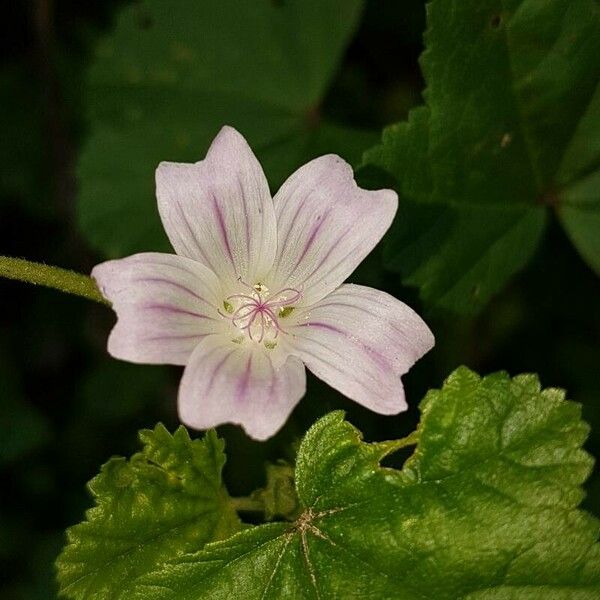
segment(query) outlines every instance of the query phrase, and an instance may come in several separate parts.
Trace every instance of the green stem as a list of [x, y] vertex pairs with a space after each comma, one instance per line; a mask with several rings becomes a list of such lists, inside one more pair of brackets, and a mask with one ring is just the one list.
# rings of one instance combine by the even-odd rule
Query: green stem
[[86, 298], [110, 306], [109, 302], [102, 296], [95, 282], [91, 277], [69, 270], [16, 258], [0, 256], [0, 276], [37, 285], [41, 285]]
[[265, 508], [263, 502], [254, 498], [250, 497], [233, 497], [229, 499], [231, 505], [236, 512], [264, 512]]
[[370, 445], [378, 448], [381, 452], [380, 457], [382, 458], [408, 446], [413, 446], [418, 444], [420, 436], [420, 431], [417, 429], [406, 437], [401, 439], [389, 441], [377, 442]]
[[398, 449], [413, 445], [417, 445], [420, 439], [420, 430], [416, 429], [407, 436], [406, 437], [396, 441], [397, 445], [396, 449]]

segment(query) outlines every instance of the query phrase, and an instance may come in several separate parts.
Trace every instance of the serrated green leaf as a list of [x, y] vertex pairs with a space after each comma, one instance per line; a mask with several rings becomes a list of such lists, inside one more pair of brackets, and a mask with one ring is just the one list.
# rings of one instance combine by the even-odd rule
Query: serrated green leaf
[[185, 428], [180, 427], [172, 436], [161, 424], [154, 429], [140, 432], [143, 449], [128, 460], [114, 457], [102, 467], [101, 473], [88, 484], [96, 505], [86, 512], [86, 521], [69, 529], [67, 533], [68, 544], [57, 560], [58, 576], [61, 595], [68, 598], [105, 600], [128, 597], [127, 590], [134, 578], [153, 569], [166, 559], [202, 548], [207, 542], [226, 538], [240, 529], [240, 523], [230, 504], [221, 480], [221, 472], [225, 462], [224, 443], [210, 430], [202, 440], [191, 440]]
[[[304, 512], [296, 522], [259, 526], [182, 557], [140, 579], [131, 596], [132, 600], [265, 599], [325, 599], [455, 600], [596, 599], [600, 593], [600, 553], [598, 521], [577, 508], [582, 496], [581, 484], [589, 474], [593, 460], [580, 448], [588, 432], [577, 405], [565, 400], [562, 390], [541, 389], [537, 377], [528, 374], [512, 378], [502, 372], [482, 378], [462, 367], [449, 377], [441, 390], [430, 391], [421, 405], [422, 421], [415, 436], [395, 442], [366, 444], [339, 411], [324, 417], [309, 430], [300, 447], [296, 468], [297, 491]], [[418, 446], [401, 471], [379, 467], [381, 458], [418, 438]]]
[[194, 0], [145, 0], [120, 11], [113, 32], [99, 44], [89, 75], [88, 96], [90, 136], [83, 149], [78, 168], [80, 186], [79, 217], [81, 229], [93, 246], [107, 255], [116, 256], [142, 250], [167, 249], [154, 198], [154, 170], [161, 160], [193, 162], [201, 159], [221, 126], [228, 124], [240, 129], [262, 162], [272, 187], [276, 188], [295, 168], [317, 155], [334, 150], [352, 162], [359, 160], [364, 149], [375, 143], [372, 133], [340, 127], [321, 118], [318, 108], [345, 47], [359, 20], [363, 0], [320, 0], [291, 0], [284, 2], [237, 0], [198, 2]]
[[[406, 284], [419, 286], [423, 299], [433, 307], [462, 312], [476, 311], [528, 261], [540, 240], [549, 209], [556, 209], [578, 249], [593, 267], [600, 263], [598, 212], [600, 204], [600, 143], [598, 85], [600, 74], [600, 13], [595, 0], [469, 0], [458, 3], [451, 0], [432, 0], [428, 5], [428, 26], [421, 63], [427, 86], [425, 94], [426, 105], [413, 111], [408, 121], [385, 130], [381, 145], [365, 153], [364, 164], [381, 168], [395, 177], [402, 204], [386, 249], [388, 267], [402, 272]], [[585, 205], [575, 198], [586, 197]]]

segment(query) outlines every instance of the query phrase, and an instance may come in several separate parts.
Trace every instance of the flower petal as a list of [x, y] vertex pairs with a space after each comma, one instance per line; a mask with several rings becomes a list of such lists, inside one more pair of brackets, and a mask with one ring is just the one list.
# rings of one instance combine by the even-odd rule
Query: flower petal
[[177, 253], [201, 262], [221, 278], [234, 283], [239, 278], [253, 284], [262, 279], [272, 266], [277, 242], [274, 210], [267, 181], [262, 168], [243, 137], [232, 127], [223, 127], [210, 147], [205, 160], [192, 164], [162, 162], [156, 172], [157, 197], [160, 215], [167, 234]]
[[278, 247], [273, 271], [268, 279], [274, 287], [289, 287], [303, 290], [303, 305], [314, 303], [339, 286], [352, 272], [380, 240], [390, 225], [397, 210], [397, 194], [390, 190], [367, 191], [359, 188], [354, 180], [351, 167], [337, 155], [326, 155], [309, 162], [290, 176], [275, 196], [274, 201], [278, 233]]
[[240, 424], [250, 436], [258, 440], [264, 440], [272, 436], [280, 429], [295, 406], [304, 394], [306, 385], [305, 369], [301, 361], [295, 357], [291, 357], [277, 370], [273, 367], [271, 359], [261, 347], [251, 343], [241, 345], [232, 343], [222, 335], [208, 336], [195, 350], [184, 372], [179, 391], [179, 416], [184, 424], [197, 429], [205, 429], [225, 423]]
[[400, 376], [408, 371], [410, 367], [434, 345], [433, 335], [425, 323], [412, 309], [386, 293], [363, 286], [345, 284], [313, 306], [300, 311], [296, 318], [296, 325], [288, 328], [288, 350], [299, 357], [314, 374], [350, 398], [370, 409], [381, 414], [394, 414], [407, 408]]
[[214, 274], [204, 266], [187, 258], [161, 253], [142, 253], [123, 259], [104, 262], [93, 269], [92, 274], [104, 296], [110, 301], [118, 316], [118, 320], [109, 337], [108, 350], [112, 356], [132, 362], [145, 363], [185, 365], [193, 350], [206, 335], [224, 330], [225, 325], [216, 310], [223, 297], [219, 282]]

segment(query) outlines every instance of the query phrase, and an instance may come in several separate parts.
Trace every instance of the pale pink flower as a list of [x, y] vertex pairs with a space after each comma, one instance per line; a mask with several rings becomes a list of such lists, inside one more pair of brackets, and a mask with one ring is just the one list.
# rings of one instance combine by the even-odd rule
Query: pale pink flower
[[200, 430], [228, 422], [240, 424], [252, 438], [266, 439], [278, 431], [305, 392], [305, 367], [345, 395], [379, 414], [394, 414], [406, 409], [401, 376], [434, 345], [433, 335], [419, 316], [409, 307], [384, 292], [358, 285], [342, 284], [387, 231], [397, 210], [397, 195], [391, 190], [366, 191], [356, 186], [351, 167], [336, 155], [321, 156], [295, 171], [272, 199], [264, 172], [242, 135], [225, 126], [214, 140], [204, 161], [193, 164], [161, 162], [156, 173], [158, 207], [165, 230], [177, 254], [143, 253], [97, 265], [91, 274], [119, 317], [107, 343], [111, 356], [133, 362], [185, 365], [178, 401], [180, 419], [187, 425]]

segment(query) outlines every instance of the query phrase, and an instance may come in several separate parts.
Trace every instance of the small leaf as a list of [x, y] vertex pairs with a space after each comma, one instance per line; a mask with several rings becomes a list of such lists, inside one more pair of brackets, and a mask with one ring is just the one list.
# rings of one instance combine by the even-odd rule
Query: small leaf
[[299, 503], [294, 484], [294, 470], [292, 466], [282, 461], [277, 464], [267, 464], [266, 469], [266, 484], [264, 488], [257, 490], [252, 494], [252, 498], [259, 502], [264, 507], [265, 520], [272, 520], [277, 517], [291, 519], [298, 515]]
[[240, 529], [240, 522], [229, 504], [229, 499], [221, 481], [221, 472], [225, 462], [223, 442], [210, 430], [202, 440], [191, 440], [185, 428], [180, 427], [172, 436], [161, 424], [154, 429], [142, 431], [139, 436], [145, 447], [128, 461], [123, 458], [113, 458], [102, 467], [101, 473], [88, 484], [96, 505], [86, 513], [86, 521], [67, 530], [68, 543], [57, 561], [61, 596], [76, 599], [126, 598], [128, 586], [138, 576], [153, 569], [168, 558], [202, 548], [207, 542], [226, 538]]
[[[588, 432], [578, 405], [565, 401], [562, 390], [542, 390], [535, 375], [522, 375], [512, 379], [502, 372], [483, 378], [463, 367], [449, 377], [441, 390], [430, 391], [421, 405], [422, 419], [417, 433], [402, 441], [364, 444], [358, 431], [344, 420], [342, 412], [334, 412], [319, 420], [306, 435], [299, 450], [296, 468], [296, 486], [303, 513], [294, 523], [278, 523], [259, 526], [174, 560], [140, 579], [131, 596], [132, 600], [197, 600], [201, 598], [233, 598], [243, 596], [245, 600], [304, 598], [320, 599], [357, 598], [423, 600], [528, 600], [544, 598], [591, 600], [600, 595], [600, 551], [598, 522], [577, 507], [583, 496], [581, 485], [590, 472], [593, 460], [580, 448]], [[401, 471], [378, 466], [385, 455], [416, 440], [418, 446]]]
[[425, 93], [426, 105], [413, 110], [407, 122], [386, 129], [381, 144], [366, 153], [363, 164], [379, 168], [394, 176], [402, 204], [389, 236], [385, 256], [389, 268], [402, 272], [406, 284], [419, 286], [422, 298], [432, 307], [459, 312], [478, 311], [531, 257], [539, 243], [549, 212], [556, 211], [585, 260], [600, 271], [600, 174], [599, 80], [600, 14], [595, 0], [469, 0], [457, 3], [452, 0], [432, 0], [428, 5], [428, 26], [421, 63], [427, 86]]

